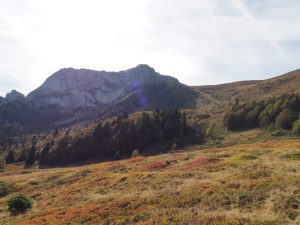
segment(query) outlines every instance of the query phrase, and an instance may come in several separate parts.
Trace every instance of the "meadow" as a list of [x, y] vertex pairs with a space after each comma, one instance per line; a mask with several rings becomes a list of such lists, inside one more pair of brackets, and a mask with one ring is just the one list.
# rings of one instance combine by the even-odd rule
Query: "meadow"
[[[1, 224], [35, 225], [40, 224], [46, 225], [87, 224], [107, 225], [112, 224], [158, 224], [163, 225], [178, 224], [208, 224], [223, 225], [258, 224], [262, 225], [293, 224], [300, 224], [300, 139], [282, 138], [278, 139], [274, 137], [268, 140], [259, 140], [249, 143], [230, 145], [226, 147], [212, 147], [194, 146], [160, 155], [144, 157], [140, 156], [124, 160], [69, 167], [44, 169], [34, 168], [24, 168], [24, 164], [10, 164], [5, 167], [4, 172], [0, 173], [0, 181], [7, 190], [7, 195], [0, 198], [0, 218]], [[20, 193], [31, 199], [33, 203], [32, 208], [19, 215], [11, 216], [6, 206], [8, 199]]]

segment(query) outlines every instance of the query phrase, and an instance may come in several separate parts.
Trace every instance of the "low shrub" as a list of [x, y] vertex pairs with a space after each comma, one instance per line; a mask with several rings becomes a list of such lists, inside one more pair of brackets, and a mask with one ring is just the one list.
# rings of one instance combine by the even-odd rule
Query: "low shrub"
[[142, 170], [145, 171], [151, 171], [164, 169], [170, 165], [168, 164], [164, 161], [154, 161], [156, 162], [151, 162], [143, 166]]
[[218, 163], [221, 160], [218, 158], [213, 158], [203, 157], [199, 157], [196, 159], [192, 160], [187, 163], [187, 167], [192, 168], [197, 167], [201, 167], [214, 164]]
[[136, 157], [140, 156], [139, 150], [138, 149], [134, 149], [136, 150], [132, 150], [134, 151], [132, 152], [131, 157]]
[[244, 153], [246, 154], [240, 154], [233, 157], [234, 160], [238, 160], [239, 162], [239, 160], [244, 161], [253, 160], [257, 159], [257, 156], [252, 154], [248, 154]]
[[0, 197], [3, 197], [7, 195], [8, 193], [8, 188], [6, 184], [4, 183], [6, 182], [0, 181]]
[[274, 212], [282, 216], [286, 216], [292, 220], [295, 220], [298, 216], [298, 210], [300, 206], [300, 202], [294, 197], [296, 196], [279, 196], [275, 201], [275, 203], [273, 207]]
[[284, 130], [277, 130], [273, 132], [270, 134], [274, 137], [277, 137], [284, 136], [289, 134], [288, 131]]
[[275, 122], [276, 126], [277, 127], [281, 129], [289, 129], [293, 126], [292, 125], [296, 118], [296, 114], [290, 109], [284, 109], [276, 118]]
[[32, 207], [32, 203], [31, 200], [26, 197], [22, 195], [18, 195], [18, 196], [13, 197], [9, 199], [7, 205], [8, 203], [8, 210], [9, 210], [11, 214], [21, 213], [26, 211], [28, 209]]
[[4, 171], [5, 161], [1, 156], [0, 158], [0, 172], [3, 172]]
[[294, 135], [296, 135], [300, 136], [300, 119], [299, 119], [293, 123], [293, 127], [292, 131]]

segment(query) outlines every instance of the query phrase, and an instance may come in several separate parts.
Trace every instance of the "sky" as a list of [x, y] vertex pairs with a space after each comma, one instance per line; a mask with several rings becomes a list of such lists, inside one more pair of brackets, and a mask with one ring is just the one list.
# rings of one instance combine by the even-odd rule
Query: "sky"
[[42, 84], [48, 77], [59, 69], [67, 67], [92, 69], [97, 70], [118, 71], [134, 67], [140, 64], [148, 64], [161, 74], [174, 76], [184, 83], [190, 85], [218, 84], [240, 80], [266, 79], [300, 68], [300, 0], [294, 0], [137, 0], [0, 0], [0, 95], [4, 96], [10, 90], [15, 89], [27, 94]]

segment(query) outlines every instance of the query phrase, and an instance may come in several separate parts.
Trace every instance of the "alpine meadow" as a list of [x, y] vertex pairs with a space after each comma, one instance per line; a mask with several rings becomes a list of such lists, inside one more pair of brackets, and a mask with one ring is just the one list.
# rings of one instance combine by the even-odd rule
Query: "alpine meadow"
[[0, 139], [0, 224], [7, 225], [233, 225], [300, 225], [300, 57], [299, 52], [300, 34], [297, 28], [300, 23], [300, 2], [293, 0], [228, 0], [178, 1], [137, 0], [121, 1], [46, 0], [42, 3], [36, 0], [0, 0], [0, 96]]

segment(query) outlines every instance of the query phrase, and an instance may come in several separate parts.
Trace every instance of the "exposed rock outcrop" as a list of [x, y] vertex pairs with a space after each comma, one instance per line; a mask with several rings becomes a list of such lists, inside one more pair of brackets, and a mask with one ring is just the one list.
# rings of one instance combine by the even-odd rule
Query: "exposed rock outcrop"
[[23, 94], [15, 90], [10, 91], [12, 92], [6, 94], [6, 96], [4, 100], [4, 103], [12, 102], [19, 99], [23, 99], [26, 97]]
[[68, 68], [60, 70], [47, 79], [39, 88], [30, 93], [27, 97], [29, 99], [38, 107], [44, 107], [52, 105], [56, 105], [64, 111], [69, 111], [92, 108], [98, 108], [110, 104], [131, 93], [140, 91], [147, 86], [152, 85], [160, 85], [162, 82], [179, 83], [176, 79], [168, 76], [164, 76], [156, 73], [154, 69], [146, 65], [140, 65], [128, 70], [117, 72], [93, 71], [94, 70]]

